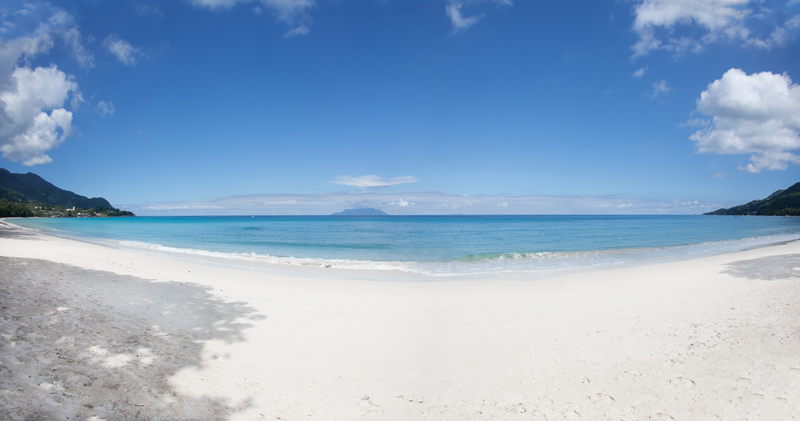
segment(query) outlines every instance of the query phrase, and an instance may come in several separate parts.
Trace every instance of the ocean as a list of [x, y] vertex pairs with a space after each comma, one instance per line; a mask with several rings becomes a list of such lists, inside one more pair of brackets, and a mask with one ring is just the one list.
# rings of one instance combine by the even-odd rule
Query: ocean
[[394, 270], [436, 277], [471, 274], [543, 272], [689, 258], [747, 249], [800, 238], [800, 218], [772, 217], [696, 216], [593, 216], [589, 215], [555, 216], [490, 216], [252, 216], [152, 217], [118, 218], [44, 218], [14, 219], [7, 222], [46, 233], [126, 248], [188, 258], [210, 256], [232, 262], [260, 262], [273, 264], [355, 269]]

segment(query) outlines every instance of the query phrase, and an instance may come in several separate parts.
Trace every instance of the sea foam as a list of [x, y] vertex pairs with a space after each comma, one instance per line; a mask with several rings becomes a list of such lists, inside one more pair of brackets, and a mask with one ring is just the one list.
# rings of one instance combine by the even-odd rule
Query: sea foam
[[606, 250], [558, 252], [512, 253], [492, 253], [469, 255], [456, 260], [438, 261], [375, 261], [371, 260], [283, 257], [254, 253], [234, 253], [197, 249], [173, 247], [136, 241], [115, 241], [117, 245], [127, 249], [148, 251], [168, 255], [202, 259], [206, 257], [234, 262], [238, 261], [273, 265], [358, 270], [381, 270], [398, 271], [435, 277], [500, 273], [529, 273], [550, 272], [624, 265], [635, 265], [708, 256], [760, 247], [799, 239], [794, 235], [777, 235], [771, 236], [665, 247], [614, 249]]
[[216, 259], [220, 262], [365, 270], [398, 271], [435, 277], [472, 274], [548, 272], [642, 263], [694, 257], [734, 251], [797, 239], [800, 235], [800, 218], [700, 216], [522, 216], [433, 216], [362, 218], [318, 216], [278, 217], [178, 217], [15, 219], [14, 224], [52, 234], [186, 259]]

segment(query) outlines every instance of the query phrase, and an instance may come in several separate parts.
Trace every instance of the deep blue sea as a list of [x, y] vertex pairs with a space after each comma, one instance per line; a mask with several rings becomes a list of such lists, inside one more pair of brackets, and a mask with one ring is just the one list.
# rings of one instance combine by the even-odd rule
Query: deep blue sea
[[624, 264], [663, 259], [679, 259], [741, 250], [800, 238], [800, 218], [712, 216], [382, 216], [360, 217], [338, 216], [206, 216], [200, 217], [70, 218], [38, 218], [9, 220], [14, 224], [52, 234], [148, 251], [278, 264], [361, 269], [394, 270], [431, 275], [449, 275], [512, 272], [536, 272]]

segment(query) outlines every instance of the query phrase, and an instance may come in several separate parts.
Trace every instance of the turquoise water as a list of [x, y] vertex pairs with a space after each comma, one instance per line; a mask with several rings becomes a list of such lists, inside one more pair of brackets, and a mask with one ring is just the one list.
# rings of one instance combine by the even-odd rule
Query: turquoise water
[[433, 275], [515, 272], [534, 272], [631, 263], [652, 259], [683, 258], [732, 251], [800, 238], [800, 218], [711, 216], [399, 216], [377, 217], [307, 216], [219, 217], [62, 218], [14, 219], [14, 224], [53, 234], [115, 244], [124, 247], [162, 252], [281, 264], [362, 269], [388, 269]]

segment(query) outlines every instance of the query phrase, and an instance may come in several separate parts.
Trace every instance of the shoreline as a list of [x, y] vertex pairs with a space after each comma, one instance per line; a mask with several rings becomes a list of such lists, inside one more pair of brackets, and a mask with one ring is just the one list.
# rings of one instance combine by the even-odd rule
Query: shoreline
[[388, 419], [634, 419], [793, 418], [800, 410], [800, 321], [800, 241], [681, 261], [562, 274], [537, 281], [499, 275], [471, 276], [451, 282], [375, 282], [387, 273], [368, 274], [369, 279], [323, 275], [324, 270], [273, 273], [207, 265], [23, 231], [0, 223], [0, 336], [0, 418], [87, 419]]
[[[652, 265], [662, 263], [677, 262], [766, 247], [800, 240], [796, 235], [780, 235], [662, 246], [532, 253], [513, 252], [497, 254], [522, 255], [533, 255], [521, 259], [561, 260], [568, 263], [561, 267], [525, 268], [513, 267], [507, 270], [490, 270], [437, 272], [437, 265], [460, 265], [461, 260], [441, 261], [364, 260], [352, 259], [308, 257], [282, 257], [262, 254], [219, 251], [179, 247], [135, 241], [84, 237], [26, 227], [3, 221], [11, 218], [2, 218], [0, 222], [14, 228], [54, 237], [142, 254], [193, 263], [198, 263], [233, 269], [242, 269], [291, 276], [303, 276], [368, 280], [379, 278], [407, 282], [457, 281], [467, 279], [490, 279], [498, 277], [521, 280], [544, 279], [582, 273]], [[591, 258], [604, 253], [607, 259], [616, 255], [612, 260], [596, 262], [579, 260]], [[485, 261], [475, 261], [479, 265], [492, 263], [492, 258]], [[711, 250], [704, 248], [708, 246], [716, 247]]]

